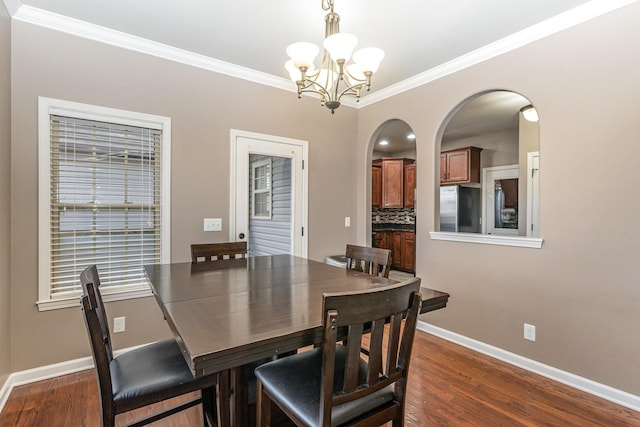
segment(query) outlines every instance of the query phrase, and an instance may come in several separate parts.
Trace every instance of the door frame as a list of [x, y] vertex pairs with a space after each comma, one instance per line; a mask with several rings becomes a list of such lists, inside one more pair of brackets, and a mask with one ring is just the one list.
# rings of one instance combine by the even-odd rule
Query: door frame
[[539, 152], [527, 152], [527, 218], [526, 233], [527, 237], [539, 237], [539, 156]]
[[[239, 172], [248, 180], [249, 168], [249, 154], [259, 154], [277, 157], [287, 157], [292, 159], [292, 245], [293, 243], [292, 254], [298, 256], [307, 258], [308, 254], [308, 181], [308, 141], [232, 129], [230, 133], [230, 184], [229, 215], [229, 241], [239, 241], [237, 235], [241, 232], [245, 233], [245, 241], [248, 241], [248, 201], [249, 197], [248, 182], [244, 182], [239, 182]], [[244, 209], [247, 221], [246, 225], [239, 224], [238, 217]], [[240, 190], [245, 195], [238, 199]]]

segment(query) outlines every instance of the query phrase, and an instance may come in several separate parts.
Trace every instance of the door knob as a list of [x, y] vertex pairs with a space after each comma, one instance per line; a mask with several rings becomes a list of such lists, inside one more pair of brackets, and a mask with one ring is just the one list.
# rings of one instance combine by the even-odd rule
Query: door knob
[[244, 233], [240, 233], [238, 237], [240, 238], [238, 239], [243, 239], [245, 238], [245, 234]]

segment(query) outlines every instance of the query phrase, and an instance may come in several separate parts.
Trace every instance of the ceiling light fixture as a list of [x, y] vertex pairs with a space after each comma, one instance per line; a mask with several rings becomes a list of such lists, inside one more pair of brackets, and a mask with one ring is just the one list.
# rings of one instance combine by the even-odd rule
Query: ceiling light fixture
[[416, 138], [415, 134], [411, 133], [407, 135], [407, 139], [411, 140], [415, 140]]
[[345, 95], [354, 96], [358, 102], [360, 96], [360, 92], [363, 86], [370, 90], [372, 74], [376, 72], [385, 53], [380, 49], [371, 47], [361, 49], [353, 53], [353, 63], [347, 64], [357, 43], [357, 37], [351, 34], [340, 32], [339, 26], [340, 16], [334, 12], [334, 0], [321, 0], [322, 9], [329, 12], [325, 17], [325, 39], [323, 44], [324, 50], [319, 68], [315, 70], [314, 61], [319, 52], [319, 48], [314, 44], [306, 42], [293, 43], [287, 47], [286, 52], [291, 59], [285, 63], [285, 68], [289, 73], [291, 79], [297, 86], [299, 99], [303, 93], [315, 93], [321, 96], [321, 105], [326, 106], [333, 114], [340, 105], [341, 98]]
[[385, 146], [389, 144], [387, 140], [382, 140], [378, 143], [380, 144], [378, 145]]
[[538, 114], [536, 110], [532, 105], [530, 105], [523, 107], [520, 111], [522, 112], [523, 116], [527, 121], [534, 122], [538, 122], [539, 119]]

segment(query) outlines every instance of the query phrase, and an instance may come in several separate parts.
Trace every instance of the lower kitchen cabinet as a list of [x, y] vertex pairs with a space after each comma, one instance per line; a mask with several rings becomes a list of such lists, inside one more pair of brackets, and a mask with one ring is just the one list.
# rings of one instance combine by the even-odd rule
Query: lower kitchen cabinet
[[402, 244], [401, 263], [401, 269], [405, 271], [415, 272], [415, 232], [408, 232], [404, 231], [403, 234]]
[[403, 271], [413, 273], [415, 272], [415, 233], [411, 231], [391, 231], [386, 230], [375, 232], [374, 246], [377, 247], [391, 250], [392, 264], [392, 268]]

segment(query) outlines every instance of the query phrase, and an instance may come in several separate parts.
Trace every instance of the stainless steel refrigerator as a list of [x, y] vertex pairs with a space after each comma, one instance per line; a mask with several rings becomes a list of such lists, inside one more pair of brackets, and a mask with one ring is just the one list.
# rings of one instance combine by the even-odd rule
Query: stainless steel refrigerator
[[481, 209], [482, 201], [480, 188], [466, 187], [456, 185], [440, 186], [440, 231], [481, 233]]

